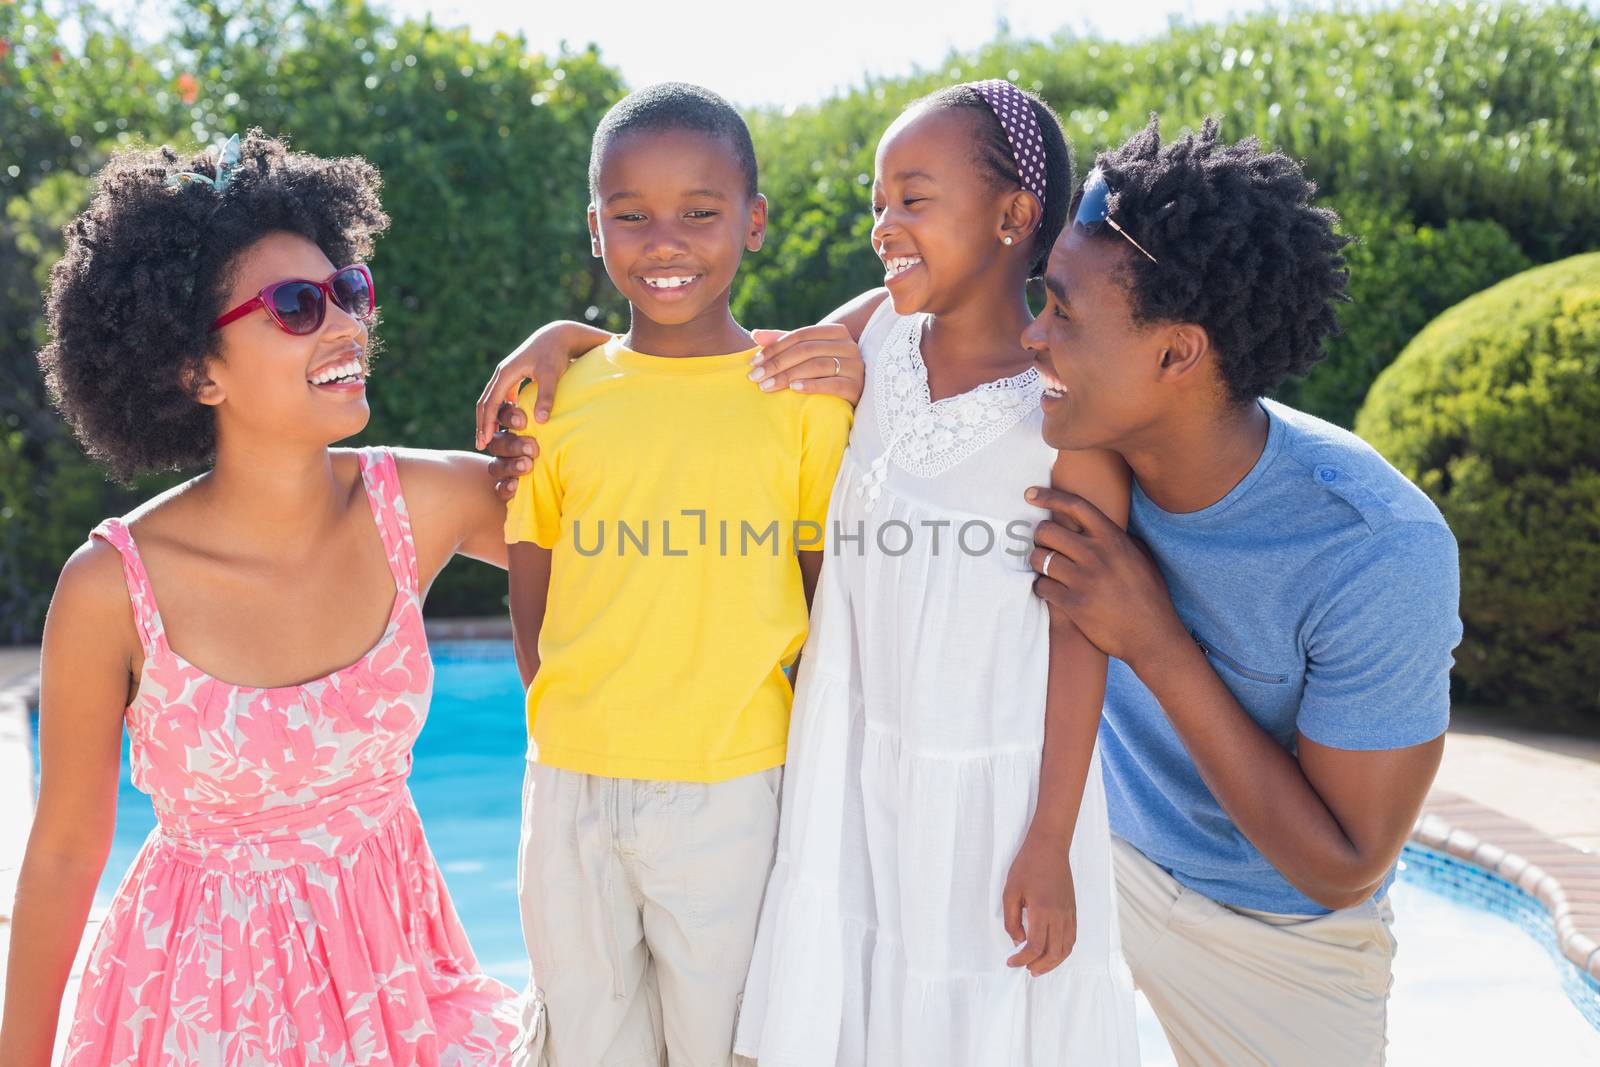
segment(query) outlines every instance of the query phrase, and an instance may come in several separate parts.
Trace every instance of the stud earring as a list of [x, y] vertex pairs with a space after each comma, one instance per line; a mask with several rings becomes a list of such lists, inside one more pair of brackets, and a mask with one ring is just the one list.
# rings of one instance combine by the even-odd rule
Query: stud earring
[[1013, 236], [1008, 235], [1003, 238], [1003, 243], [1008, 246], [1012, 245], [1014, 242]]

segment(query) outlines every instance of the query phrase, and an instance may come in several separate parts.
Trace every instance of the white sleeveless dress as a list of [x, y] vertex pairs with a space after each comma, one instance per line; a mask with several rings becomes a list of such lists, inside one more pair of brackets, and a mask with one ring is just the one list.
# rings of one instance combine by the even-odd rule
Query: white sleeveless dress
[[737, 1035], [737, 1051], [767, 1067], [1135, 1067], [1137, 1060], [1132, 985], [1119, 949], [1105, 800], [1098, 755], [1092, 764], [1070, 854], [1077, 904], [1077, 942], [1066, 963], [1040, 979], [1004, 965], [1015, 949], [1003, 926], [1001, 896], [1009, 868], [1029, 826], [1038, 790], [1048, 664], [1048, 620], [1027, 561], [1033, 525], [1045, 515], [1022, 499], [1030, 485], [1048, 485], [1055, 453], [1041, 439], [1040, 380], [1034, 369], [931, 404], [920, 346], [925, 316], [898, 317], [886, 301], [861, 337], [868, 382], [831, 500], [826, 555], [801, 664], [791, 724], [777, 859], [765, 899]]

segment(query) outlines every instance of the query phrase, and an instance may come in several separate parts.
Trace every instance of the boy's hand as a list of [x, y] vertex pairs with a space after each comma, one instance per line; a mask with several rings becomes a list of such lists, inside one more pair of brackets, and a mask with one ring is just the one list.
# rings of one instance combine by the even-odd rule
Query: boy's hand
[[548, 419], [553, 403], [558, 380], [568, 367], [572, 359], [609, 339], [608, 333], [582, 323], [572, 322], [555, 322], [542, 327], [499, 363], [478, 399], [476, 407], [476, 447], [483, 449], [494, 435], [498, 412], [501, 406], [514, 401], [524, 382], [534, 380], [538, 390], [535, 407], [535, 422], [542, 423]]
[[502, 502], [509, 502], [515, 493], [517, 479], [530, 472], [535, 458], [540, 452], [535, 438], [522, 436], [515, 432], [526, 425], [526, 415], [514, 404], [505, 401], [495, 410], [496, 430], [487, 442], [487, 451], [495, 458], [488, 467], [496, 494]]
[[751, 334], [762, 348], [752, 360], [752, 377], [764, 392], [786, 388], [811, 393], [841, 396], [854, 406], [858, 403], [864, 389], [865, 368], [859, 347], [843, 324], [825, 323], [787, 332], [771, 330], [754, 330]]
[[1076, 941], [1076, 901], [1069, 861], [1070, 838], [1029, 832], [1011, 867], [1003, 893], [1003, 914], [1006, 931], [1020, 948], [1007, 962], [1008, 967], [1026, 967], [1031, 975], [1038, 977], [1056, 968], [1068, 957]]

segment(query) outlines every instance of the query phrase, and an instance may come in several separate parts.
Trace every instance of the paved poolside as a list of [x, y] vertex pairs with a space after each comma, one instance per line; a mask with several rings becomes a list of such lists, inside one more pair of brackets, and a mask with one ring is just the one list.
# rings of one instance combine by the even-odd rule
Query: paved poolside
[[1600, 738], [1579, 738], [1528, 731], [1481, 714], [1458, 712], [1452, 725], [1435, 789], [1456, 794], [1526, 822], [1554, 839], [1584, 851], [1600, 853]]

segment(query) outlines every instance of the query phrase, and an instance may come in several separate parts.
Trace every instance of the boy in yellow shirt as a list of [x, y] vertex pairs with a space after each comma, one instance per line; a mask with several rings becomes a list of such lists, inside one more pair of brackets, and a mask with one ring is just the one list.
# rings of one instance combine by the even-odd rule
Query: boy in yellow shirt
[[671, 83], [632, 93], [605, 115], [594, 137], [590, 167], [592, 245], [631, 308], [631, 330], [579, 358], [564, 377], [529, 477], [521, 479], [506, 520], [517, 663], [528, 686], [529, 759], [525, 785], [519, 894], [534, 986], [521, 1060], [559, 1067], [729, 1063], [737, 1009], [773, 852], [792, 689], [783, 671], [799, 656], [822, 555], [822, 526], [852, 417], [849, 403], [827, 396], [765, 396], [746, 380], [755, 341], [730, 315], [729, 290], [744, 251], [760, 249], [767, 221], [750, 136], [739, 114], [720, 97], [697, 87]]

